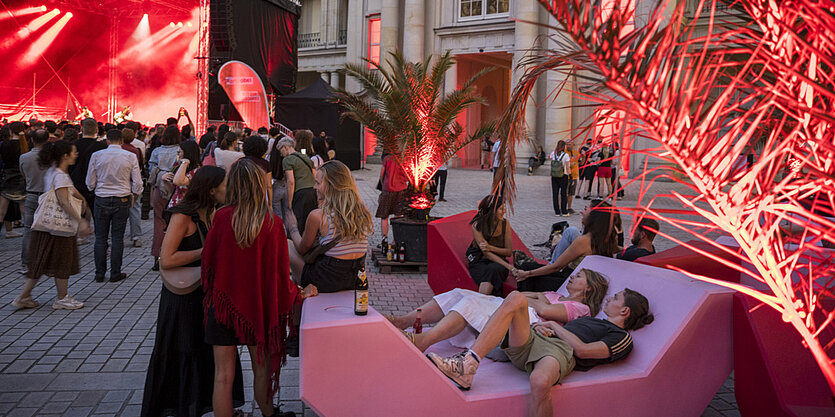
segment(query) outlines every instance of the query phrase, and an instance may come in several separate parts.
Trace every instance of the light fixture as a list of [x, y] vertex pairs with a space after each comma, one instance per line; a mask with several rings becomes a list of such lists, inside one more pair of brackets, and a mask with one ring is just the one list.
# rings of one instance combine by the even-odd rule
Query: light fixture
[[40, 8], [40, 9], [42, 12], [46, 12], [48, 10], [46, 6], [44, 5], [43, 4]]

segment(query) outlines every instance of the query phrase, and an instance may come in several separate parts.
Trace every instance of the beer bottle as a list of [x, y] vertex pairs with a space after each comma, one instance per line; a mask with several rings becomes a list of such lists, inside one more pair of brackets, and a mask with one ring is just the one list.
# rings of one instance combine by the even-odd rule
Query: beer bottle
[[399, 248], [398, 253], [399, 251], [399, 256], [398, 261], [402, 263], [406, 261], [406, 251], [405, 242], [401, 242]]
[[413, 325], [413, 329], [415, 334], [419, 334], [422, 333], [422, 325], [421, 314], [422, 310], [423, 309], [419, 308], [417, 310], [417, 314], [416, 319]]
[[395, 255], [395, 253], [394, 253], [396, 249], [391, 245], [388, 245], [388, 249], [387, 251], [386, 258], [388, 261], [392, 261]]
[[384, 236], [381, 243], [381, 248], [382, 254], [384, 257], [388, 257], [387, 256], [389, 249], [387, 238], [388, 237]]
[[368, 282], [364, 266], [360, 268], [357, 274], [357, 278], [355, 284], [355, 289], [354, 293], [355, 297], [355, 315], [367, 315], [368, 309]]

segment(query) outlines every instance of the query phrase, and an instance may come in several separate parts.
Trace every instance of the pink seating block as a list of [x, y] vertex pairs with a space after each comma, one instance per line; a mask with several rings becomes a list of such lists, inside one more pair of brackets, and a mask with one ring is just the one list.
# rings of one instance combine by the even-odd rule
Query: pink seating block
[[[646, 295], [657, 320], [649, 326], [633, 332], [634, 350], [626, 360], [610, 365], [600, 366], [588, 372], [574, 372], [554, 389], [555, 416], [700, 416], [732, 369], [731, 290], [690, 279], [674, 271], [591, 255], [579, 266], [602, 272], [609, 277], [612, 293], [628, 287]], [[527, 375], [507, 363], [483, 360], [470, 391], [460, 391], [372, 307], [366, 317], [353, 315], [351, 292], [319, 295], [304, 302], [301, 330], [301, 364], [300, 387], [302, 400], [322, 417], [359, 415], [374, 416], [523, 416], [527, 409], [529, 384]], [[458, 351], [445, 342], [429, 348], [440, 353], [454, 353]]]
[[[683, 246], [678, 245], [673, 248], [637, 259], [635, 262], [665, 268], [671, 265], [678, 267], [691, 273], [736, 283], [740, 283], [740, 274], [739, 270], [734, 269]], [[713, 255], [740, 266], [740, 260], [710, 244], [697, 240], [690, 240], [688, 244]]]
[[[443, 218], [429, 223], [427, 232], [428, 244], [428, 282], [433, 291], [437, 294], [449, 291], [455, 288], [477, 290], [477, 286], [470, 276], [465, 258], [465, 253], [473, 238], [472, 229], [469, 223], [477, 211], [474, 210]], [[515, 232], [513, 232], [513, 249], [523, 251], [532, 257], [531, 253]], [[505, 296], [516, 289], [516, 282], [505, 281], [502, 292]]]

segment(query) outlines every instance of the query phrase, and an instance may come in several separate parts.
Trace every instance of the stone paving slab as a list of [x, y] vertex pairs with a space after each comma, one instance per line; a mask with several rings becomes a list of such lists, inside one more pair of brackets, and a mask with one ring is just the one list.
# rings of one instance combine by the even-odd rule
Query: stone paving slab
[[[32, 310], [15, 311], [9, 304], [19, 292], [24, 281], [19, 272], [20, 239], [0, 239], [0, 291], [3, 295], [0, 305], [0, 416], [139, 416], [145, 375], [153, 344], [161, 284], [157, 273], [150, 270], [153, 263], [149, 250], [152, 232], [150, 221], [142, 221], [144, 248], [125, 247], [124, 268], [129, 278], [119, 283], [94, 283], [93, 244], [79, 246], [81, 273], [70, 278], [70, 293], [87, 305], [76, 311], [52, 310], [55, 290], [51, 280], [43, 278], [32, 294], [42, 305]], [[532, 246], [545, 240], [552, 223], [564, 220], [577, 227], [580, 215], [563, 218], [554, 217], [550, 194], [550, 180], [546, 175], [518, 176], [518, 198], [509, 219], [511, 225], [536, 256], [543, 258], [548, 255], [546, 250]], [[367, 267], [370, 284], [370, 303], [382, 313], [407, 313], [434, 295], [426, 282], [426, 274], [380, 274], [368, 256]], [[446, 202], [439, 202], [431, 213], [435, 216], [446, 216], [475, 209], [479, 200], [489, 192], [492, 175], [486, 171], [451, 169], [448, 175]], [[316, 415], [299, 400], [299, 360], [289, 357], [282, 371], [279, 395], [282, 408], [306, 416]], [[371, 212], [375, 211], [379, 193], [375, 189], [380, 165], [371, 165], [366, 169], [354, 172], [360, 195]], [[739, 416], [733, 393], [733, 377], [727, 380], [702, 416]], [[248, 402], [242, 409], [260, 416], [253, 399], [251, 366], [246, 348], [241, 348]], [[656, 183], [653, 190], [657, 193], [680, 189], [677, 184]], [[635, 206], [635, 190], [627, 190], [627, 197], [618, 204], [625, 206]], [[658, 238], [655, 244], [658, 251], [672, 247], [674, 243]], [[379, 222], [375, 220], [375, 232], [370, 244], [375, 245], [380, 242]], [[573, 207], [578, 213], [585, 206], [586, 200], [574, 201]], [[672, 234], [679, 239], [690, 240], [693, 236], [677, 231]], [[625, 227], [631, 226], [631, 219], [625, 218]], [[675, 207], [674, 203], [667, 202], [665, 207]]]

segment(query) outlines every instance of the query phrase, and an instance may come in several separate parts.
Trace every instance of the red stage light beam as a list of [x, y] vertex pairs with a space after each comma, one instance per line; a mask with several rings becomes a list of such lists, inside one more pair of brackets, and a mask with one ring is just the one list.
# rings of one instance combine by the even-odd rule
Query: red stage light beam
[[135, 42], [140, 42], [146, 40], [151, 35], [151, 31], [149, 22], [149, 18], [148, 13], [144, 14], [136, 28], [133, 32], [128, 39], [128, 44]]
[[45, 5], [38, 7], [27, 7], [19, 9], [12, 11], [7, 10], [6, 12], [0, 15], [0, 21], [6, 20], [12, 18], [19, 18], [27, 15], [46, 12], [48, 10]]
[[148, 37], [145, 38], [126, 49], [119, 54], [117, 60], [130, 59], [135, 59], [137, 54], [144, 54], [154, 49], [159, 42], [176, 31], [176, 27], [167, 26]]
[[32, 44], [22, 58], [22, 64], [26, 65], [34, 63], [46, 50], [51, 44], [73, 16], [72, 12], [68, 12], [34, 42]]
[[11, 46], [15, 43], [26, 38], [38, 30], [45, 25], [60, 13], [57, 9], [56, 9], [33, 20], [25, 26], [20, 28], [18, 31], [4, 40], [0, 48], [5, 49]]

